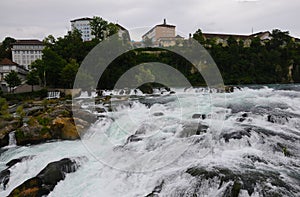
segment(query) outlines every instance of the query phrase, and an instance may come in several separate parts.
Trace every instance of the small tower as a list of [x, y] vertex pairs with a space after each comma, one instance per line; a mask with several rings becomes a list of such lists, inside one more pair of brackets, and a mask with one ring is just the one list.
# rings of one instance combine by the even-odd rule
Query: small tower
[[164, 23], [162, 24], [166, 25], [167, 23], [166, 24], [166, 19], [164, 19]]

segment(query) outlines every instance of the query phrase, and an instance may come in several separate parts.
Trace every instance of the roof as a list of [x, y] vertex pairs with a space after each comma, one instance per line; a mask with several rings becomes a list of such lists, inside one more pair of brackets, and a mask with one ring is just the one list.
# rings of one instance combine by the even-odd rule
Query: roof
[[166, 21], [166, 19], [164, 19], [164, 23], [160, 24], [159, 24], [155, 26], [142, 36], [142, 37], [146, 36], [149, 32], [153, 31], [156, 27], [163, 27], [174, 28], [177, 26], [167, 24]]
[[43, 42], [39, 40], [31, 39], [29, 40], [16, 40], [16, 42], [11, 45], [43, 45]]
[[127, 31], [127, 29], [122, 26], [121, 25], [117, 23], [118, 24], [115, 24], [118, 28], [122, 30]]
[[207, 38], [213, 38], [218, 37], [223, 39], [227, 39], [227, 38], [232, 36], [233, 37], [243, 39], [247, 39], [251, 37], [252, 36], [246, 35], [242, 35], [228, 34], [224, 34], [208, 33], [203, 33], [203, 36]]
[[89, 21], [94, 19], [87, 17], [83, 17], [85, 18], [80, 18], [72, 20], [69, 22], [83, 21], [87, 21], [88, 20]]
[[14, 62], [7, 58], [5, 58], [0, 61], [0, 65], [18, 65], [18, 64]]

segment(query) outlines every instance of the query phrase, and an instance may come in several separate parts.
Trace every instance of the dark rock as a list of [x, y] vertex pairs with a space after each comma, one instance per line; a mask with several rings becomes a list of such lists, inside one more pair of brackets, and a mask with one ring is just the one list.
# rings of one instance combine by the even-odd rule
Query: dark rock
[[154, 116], [161, 116], [165, 115], [161, 112], [157, 112], [152, 115]]
[[239, 122], [243, 122], [247, 119], [243, 117], [240, 117], [235, 120]]
[[242, 139], [243, 135], [244, 136], [250, 137], [251, 135], [249, 131], [247, 130], [243, 130], [239, 131], [235, 131], [230, 133], [226, 133], [222, 135], [222, 138], [226, 139], [225, 140], [225, 142], [229, 142], [230, 139]]
[[107, 111], [103, 108], [101, 108], [98, 107], [94, 109], [97, 111], [95, 112], [100, 113], [105, 113]]
[[6, 164], [7, 168], [4, 170], [0, 172], [0, 185], [2, 185], [4, 191], [6, 189], [6, 185], [7, 185], [10, 179], [10, 173], [11, 173], [9, 169], [16, 164], [28, 159], [30, 159], [34, 156], [24, 156], [16, 159], [14, 159], [10, 161]]
[[20, 158], [10, 160], [7, 164], [6, 162], [6, 167], [7, 165], [9, 169], [10, 168], [15, 165], [15, 164], [20, 163], [26, 160], [31, 159], [35, 156], [30, 155], [32, 156], [28, 156], [18, 157]]
[[146, 197], [157, 197], [160, 195], [158, 195], [161, 191], [163, 187], [164, 183], [164, 181], [162, 181], [159, 185], [155, 186], [155, 187], [152, 192], [145, 196]]
[[[232, 182], [226, 189], [222, 195], [227, 197], [232, 196], [238, 196], [241, 189], [242, 190], [246, 190], [250, 196], [254, 193], [255, 188], [259, 185], [260, 188], [264, 188], [264, 191], [259, 191], [261, 196], [273, 196], [273, 189], [268, 186], [269, 183], [274, 186], [279, 188], [278, 192], [275, 192], [281, 196], [293, 196], [291, 192], [295, 192], [294, 188], [281, 179], [280, 173], [273, 171], [264, 170], [264, 171], [251, 170], [241, 171], [243, 172], [238, 171], [234, 171], [230, 169], [224, 168], [216, 168], [208, 169], [200, 167], [193, 167], [186, 170], [186, 172], [192, 176], [197, 177], [200, 183], [202, 180], [219, 179], [220, 183], [219, 188], [220, 188], [227, 183]], [[197, 189], [194, 194], [197, 195]]]
[[10, 171], [8, 168], [0, 172], [0, 186], [1, 184], [4, 191], [6, 188], [7, 183], [8, 184], [10, 177]]
[[174, 91], [170, 91], [170, 94], [176, 94], [176, 92]]
[[145, 84], [141, 86], [138, 88], [143, 94], [153, 94], [154, 91], [151, 85], [149, 84]]
[[210, 128], [206, 125], [205, 125], [198, 123], [193, 123], [191, 124], [187, 124], [183, 126], [183, 130], [178, 134], [178, 137], [182, 137], [181, 138], [185, 137], [189, 137], [195, 135], [199, 135], [203, 133], [206, 133], [208, 128]]
[[230, 93], [234, 92], [234, 87], [232, 86], [225, 86], [225, 91], [226, 93]]
[[138, 101], [143, 104], [144, 104], [148, 107], [150, 108], [152, 105], [157, 104], [167, 104], [167, 103], [175, 101], [177, 98], [173, 96], [160, 96], [156, 98], [142, 98]]
[[267, 164], [269, 163], [265, 160], [257, 156], [253, 155], [247, 155], [242, 158], [246, 158], [252, 161], [253, 163], [256, 162]]
[[192, 117], [194, 119], [202, 119], [202, 120], [206, 119], [206, 114], [193, 114]]
[[66, 158], [59, 161], [53, 162], [49, 164], [36, 176], [30, 179], [29, 179], [17, 187], [9, 194], [9, 197], [16, 196], [30, 196], [28, 197], [41, 196], [48, 195], [54, 188], [58, 182], [65, 179], [65, 174], [74, 172], [78, 169], [79, 165], [74, 161], [68, 158]]
[[137, 142], [142, 140], [142, 138], [135, 135], [132, 135], [128, 137], [125, 144], [127, 144], [131, 142]]

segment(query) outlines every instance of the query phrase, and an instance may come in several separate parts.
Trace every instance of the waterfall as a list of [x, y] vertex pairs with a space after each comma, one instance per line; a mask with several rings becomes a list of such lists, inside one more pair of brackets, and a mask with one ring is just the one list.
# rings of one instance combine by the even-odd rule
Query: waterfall
[[16, 140], [15, 135], [15, 131], [11, 132], [9, 134], [9, 145], [7, 146], [12, 147], [16, 146]]

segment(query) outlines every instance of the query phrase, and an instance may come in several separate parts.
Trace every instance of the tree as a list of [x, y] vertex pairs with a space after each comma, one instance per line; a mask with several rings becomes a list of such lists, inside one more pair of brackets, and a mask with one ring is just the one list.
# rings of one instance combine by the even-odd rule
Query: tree
[[[6, 75], [4, 79], [8, 85], [10, 89], [10, 93], [12, 89], [12, 88], [20, 85], [21, 84], [21, 80], [18, 76], [18, 75], [15, 71], [11, 71], [8, 75]], [[14, 90], [13, 91], [14, 93]]]
[[68, 88], [72, 88], [72, 86], [74, 82], [79, 66], [79, 64], [75, 61], [77, 60], [71, 59], [70, 63], [67, 64], [62, 70], [60, 74], [61, 76], [62, 82], [64, 87]]
[[206, 44], [205, 43], [205, 39], [201, 30], [202, 29], [198, 29], [193, 35], [193, 39], [194, 39], [200, 43], [202, 45]]
[[17, 41], [15, 39], [10, 37], [6, 37], [0, 46], [0, 59], [9, 58], [7, 59], [12, 59], [11, 46], [12, 42], [13, 43]]
[[100, 17], [96, 16], [94, 16], [92, 20], [91, 22], [90, 20], [91, 31], [92, 35], [94, 35], [97, 40], [102, 41], [106, 38], [118, 32], [119, 28], [115, 24], [111, 23], [108, 23], [107, 21]]
[[34, 85], [39, 85], [39, 78], [37, 70], [33, 70], [29, 72], [26, 77], [27, 81], [26, 82], [27, 84], [32, 86], [32, 93], [34, 90]]
[[101, 41], [105, 39], [106, 35], [105, 36], [108, 24], [108, 22], [101, 18], [96, 16], [95, 15], [90, 23], [92, 36], [93, 35], [94, 35], [96, 39], [100, 40]]

